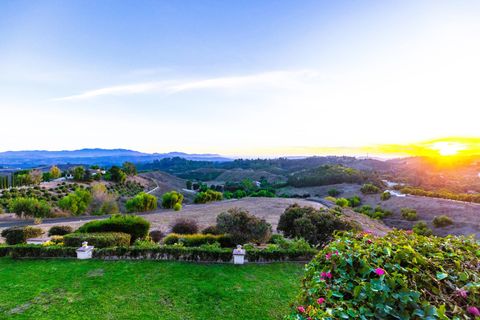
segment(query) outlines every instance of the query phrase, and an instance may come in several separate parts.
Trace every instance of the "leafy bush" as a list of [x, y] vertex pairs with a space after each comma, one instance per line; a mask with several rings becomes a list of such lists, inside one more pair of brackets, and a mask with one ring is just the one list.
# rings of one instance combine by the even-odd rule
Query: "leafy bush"
[[114, 232], [103, 232], [99, 233], [73, 233], [65, 235], [63, 239], [65, 247], [80, 247], [85, 240], [90, 245], [100, 248], [112, 247], [121, 246], [129, 246], [131, 241], [131, 237], [128, 233]]
[[436, 216], [433, 220], [433, 225], [437, 228], [445, 227], [453, 224], [453, 220], [449, 217], [445, 215], [440, 215], [442, 216]]
[[173, 208], [175, 212], [176, 211], [180, 211], [182, 209], [182, 205], [178, 203], [176, 203]]
[[342, 207], [346, 207], [350, 204], [349, 203], [348, 199], [344, 198], [338, 198], [337, 200], [336, 198], [335, 204], [338, 206]]
[[90, 191], [79, 188], [72, 193], [64, 197], [60, 200], [58, 204], [60, 208], [68, 211], [74, 215], [79, 215], [85, 213], [88, 207], [92, 201], [92, 195]]
[[392, 212], [379, 206], [377, 206], [374, 208], [368, 205], [363, 205], [362, 207], [358, 208], [355, 209], [355, 211], [366, 215], [373, 219], [382, 219], [385, 217], [389, 216], [393, 213]]
[[180, 210], [184, 198], [183, 194], [180, 193], [176, 191], [171, 191], [164, 194], [163, 193], [162, 200], [162, 207], [164, 208], [171, 209], [175, 209], [176, 204], [180, 205]]
[[24, 216], [35, 217], [48, 217], [51, 213], [51, 206], [47, 202], [43, 200], [39, 200], [35, 198], [17, 197], [19, 198], [12, 199], [9, 204], [9, 211], [15, 214], [20, 217]]
[[173, 233], [182, 234], [194, 234], [198, 232], [198, 227], [197, 222], [191, 219], [180, 218], [175, 220], [171, 227], [171, 229]]
[[128, 200], [125, 205], [128, 212], [145, 212], [155, 210], [157, 207], [157, 199], [155, 196], [142, 192], [140, 193], [134, 197]]
[[126, 233], [131, 235], [131, 244], [137, 239], [141, 238], [145, 238], [148, 234], [150, 226], [150, 222], [139, 216], [129, 215], [114, 215], [107, 219], [90, 221], [79, 228], [76, 232], [82, 233], [115, 232], [121, 232]]
[[160, 242], [164, 237], [164, 233], [160, 230], [153, 230], [151, 231], [150, 231], [149, 235], [152, 241], [156, 243]]
[[73, 228], [71, 226], [65, 225], [56, 225], [58, 226], [53, 226], [49, 229], [48, 234], [48, 236], [62, 236], [73, 232]]
[[444, 238], [422, 236], [395, 230], [380, 239], [364, 233], [359, 235], [347, 234], [340, 235], [328, 245], [307, 265], [300, 295], [288, 319], [408, 319], [473, 319], [468, 313], [467, 308], [478, 304], [480, 300], [480, 288], [479, 259], [480, 245], [472, 238], [466, 238], [449, 236]]
[[357, 207], [361, 204], [361, 198], [358, 196], [356, 195], [347, 199], [348, 201], [348, 206], [352, 208]]
[[101, 204], [100, 208], [96, 213], [99, 215], [105, 215], [118, 214], [119, 212], [118, 204], [114, 201], [113, 200], [111, 201], [106, 201]]
[[417, 212], [415, 209], [407, 208], [402, 208], [401, 211], [402, 217], [410, 221], [414, 221], [418, 219]]
[[361, 187], [360, 191], [365, 194], [375, 194], [379, 192], [381, 190], [378, 187], [370, 183], [366, 183]]
[[335, 184], [340, 183], [359, 183], [364, 182], [366, 178], [362, 172], [358, 170], [340, 165], [323, 165], [316, 168], [304, 170], [294, 173], [288, 177], [288, 184], [295, 187], [299, 187], [318, 186]]
[[413, 229], [412, 229], [415, 234], [419, 235], [428, 236], [432, 235], [432, 230], [427, 226], [426, 222], [422, 221], [418, 221], [414, 226]]
[[302, 238], [288, 239], [282, 236], [283, 235], [276, 234], [278, 235], [272, 235], [272, 237], [269, 242], [274, 244], [278, 246], [278, 248], [284, 249], [299, 250], [308, 250], [312, 248], [308, 242], [304, 239]]
[[7, 244], [12, 245], [26, 243], [26, 239], [38, 237], [44, 233], [40, 228], [32, 227], [13, 227], [2, 230], [1, 236], [4, 237]]
[[390, 199], [391, 197], [391, 193], [387, 191], [386, 191], [382, 193], [380, 198], [381, 198], [382, 201], [385, 201]]
[[222, 213], [217, 216], [217, 228], [222, 233], [228, 234], [232, 237], [232, 241], [237, 244], [244, 244], [248, 242], [260, 243], [264, 243], [271, 237], [271, 225], [264, 220], [250, 214], [247, 210], [240, 208], [232, 208], [227, 211]]
[[204, 229], [203, 229], [201, 233], [204, 234], [211, 234], [216, 235], [221, 234], [221, 233], [217, 227], [218, 226], [209, 226]]
[[329, 196], [334, 197], [338, 197], [336, 196], [340, 195], [341, 192], [334, 188], [330, 189], [329, 189], [327, 193], [328, 193]]
[[328, 242], [332, 237], [334, 232], [338, 230], [348, 230], [353, 229], [351, 225], [332, 213], [310, 207], [301, 207], [297, 204], [293, 204], [287, 208], [283, 214], [280, 217], [277, 230], [282, 231], [285, 236], [291, 238], [303, 238], [313, 245], [322, 244]]
[[209, 189], [204, 192], [201, 192], [197, 193], [196, 198], [195, 196], [194, 202], [198, 204], [202, 204], [215, 201], [219, 201], [223, 199], [223, 194], [220, 192]]
[[167, 245], [181, 244], [187, 247], [197, 247], [202, 245], [209, 244], [219, 243], [221, 247], [233, 247], [235, 246], [230, 236], [222, 234], [223, 235], [201, 234], [180, 234], [172, 233], [163, 238], [163, 243]]

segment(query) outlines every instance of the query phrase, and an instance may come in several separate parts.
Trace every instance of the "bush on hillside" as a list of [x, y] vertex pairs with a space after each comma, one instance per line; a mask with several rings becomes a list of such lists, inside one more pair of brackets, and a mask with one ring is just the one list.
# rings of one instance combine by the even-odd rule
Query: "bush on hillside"
[[195, 220], [183, 218], [180, 218], [175, 220], [171, 227], [171, 229], [172, 233], [183, 234], [194, 234], [198, 232], [198, 226]]
[[338, 230], [350, 230], [353, 226], [349, 223], [344, 221], [339, 217], [332, 213], [310, 207], [300, 207], [297, 203], [288, 207], [280, 217], [277, 230], [282, 231], [285, 236], [289, 238], [303, 238], [313, 245], [322, 244], [328, 242], [332, 237], [334, 232]]
[[348, 201], [348, 206], [352, 208], [358, 207], [361, 203], [361, 198], [358, 196], [356, 195], [347, 199]]
[[183, 245], [187, 247], [198, 247], [204, 245], [210, 244], [219, 243], [221, 247], [233, 247], [235, 246], [230, 236], [222, 234], [221, 235], [203, 234], [178, 234], [172, 233], [163, 238], [163, 243], [167, 245], [179, 244]]
[[341, 208], [347, 207], [349, 206], [349, 202], [348, 199], [344, 198], [339, 198], [335, 200], [335, 204], [338, 206], [343, 207]]
[[78, 247], [82, 246], [82, 243], [86, 241], [88, 244], [97, 248], [102, 248], [122, 246], [126, 247], [130, 245], [131, 237], [129, 234], [118, 232], [103, 232], [101, 233], [74, 233], [68, 234], [63, 237], [64, 246], [69, 247]]
[[216, 235], [221, 234], [221, 233], [217, 227], [218, 226], [209, 226], [207, 227], [200, 232], [203, 234], [211, 234]]
[[341, 192], [334, 188], [330, 189], [329, 189], [327, 193], [328, 193], [329, 196], [334, 197], [338, 197], [336, 196], [340, 195]]
[[417, 212], [415, 209], [407, 208], [402, 208], [401, 211], [402, 217], [406, 219], [406, 220], [413, 221], [418, 220], [418, 217]]
[[355, 209], [355, 211], [366, 215], [373, 219], [382, 219], [392, 214], [392, 212], [379, 206], [377, 206], [373, 208], [369, 205], [363, 205], [362, 207], [358, 208]]
[[358, 170], [340, 165], [323, 165], [316, 168], [304, 170], [291, 174], [288, 178], [288, 184], [295, 187], [299, 187], [318, 186], [335, 184], [340, 183], [360, 183], [364, 182], [366, 177], [364, 173]]
[[360, 191], [365, 194], [375, 194], [379, 192], [381, 190], [378, 187], [370, 183], [366, 183], [361, 187]]
[[157, 207], [157, 198], [153, 195], [142, 192], [130, 199], [126, 202], [125, 206], [128, 212], [145, 212], [155, 210]]
[[175, 209], [175, 205], [180, 205], [180, 210], [184, 198], [183, 194], [180, 193], [176, 191], [170, 191], [162, 195], [162, 207], [164, 208], [171, 209]]
[[287, 318], [292, 320], [319, 319], [473, 319], [472, 306], [477, 306], [480, 299], [480, 287], [479, 258], [480, 246], [475, 239], [449, 236], [444, 238], [423, 236], [396, 231], [380, 238], [364, 233], [359, 235], [345, 234], [337, 236], [335, 241], [329, 244], [307, 265], [301, 291], [291, 313]]
[[449, 217], [445, 215], [440, 215], [442, 216], [436, 216], [433, 220], [433, 225], [437, 228], [445, 227], [453, 224], [453, 220]]
[[412, 230], [415, 234], [419, 235], [428, 236], [432, 235], [432, 230], [427, 226], [426, 222], [422, 221], [419, 221], [414, 225]]
[[69, 194], [61, 199], [58, 204], [61, 209], [69, 211], [72, 215], [79, 215], [85, 213], [93, 199], [92, 195], [90, 191], [79, 188], [77, 188], [74, 192]]
[[204, 192], [201, 192], [197, 193], [196, 198], [195, 196], [194, 202], [198, 204], [204, 204], [210, 202], [223, 200], [223, 194], [220, 192], [209, 189]]
[[40, 228], [32, 227], [26, 227], [13, 227], [2, 230], [1, 236], [5, 238], [6, 243], [10, 245], [21, 244], [26, 243], [26, 239], [38, 237], [44, 233]]
[[76, 231], [79, 233], [88, 233], [111, 232], [121, 232], [126, 233], [131, 235], [131, 244], [137, 239], [142, 239], [146, 237], [148, 233], [150, 226], [150, 222], [139, 216], [129, 215], [114, 215], [107, 219], [90, 221], [82, 226]]
[[246, 210], [242, 208], [232, 208], [227, 211], [222, 213], [217, 216], [217, 227], [219, 232], [227, 234], [231, 236], [233, 242], [237, 244], [243, 244], [251, 242], [260, 244], [267, 242], [271, 235], [271, 225], [264, 220], [252, 215]]
[[45, 201], [34, 198], [18, 197], [10, 200], [9, 207], [9, 211], [16, 214], [19, 218], [24, 216], [29, 217], [41, 218], [50, 216], [52, 209], [50, 205]]
[[48, 236], [62, 236], [73, 232], [73, 228], [71, 226], [65, 225], [57, 225], [51, 227], [48, 232]]
[[391, 193], [387, 191], [386, 191], [382, 193], [380, 198], [381, 198], [382, 201], [385, 201], [390, 199], [391, 197]]
[[154, 230], [150, 231], [149, 235], [152, 241], [156, 243], [160, 242], [164, 237], [165, 236], [163, 232], [160, 230]]

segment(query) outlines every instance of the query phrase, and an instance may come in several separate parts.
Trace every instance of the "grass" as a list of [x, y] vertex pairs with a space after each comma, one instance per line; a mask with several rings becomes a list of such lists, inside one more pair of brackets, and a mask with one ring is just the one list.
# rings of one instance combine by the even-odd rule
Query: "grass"
[[289, 302], [294, 298], [299, 289], [303, 268], [301, 264], [285, 263], [237, 266], [230, 265], [148, 261], [50, 260], [13, 260], [9, 258], [0, 258], [0, 319], [210, 319], [279, 319], [288, 313]]

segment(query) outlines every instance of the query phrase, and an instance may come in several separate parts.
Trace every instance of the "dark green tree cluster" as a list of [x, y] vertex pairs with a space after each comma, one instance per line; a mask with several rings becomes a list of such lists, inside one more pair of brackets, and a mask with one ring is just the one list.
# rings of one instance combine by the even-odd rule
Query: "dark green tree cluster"
[[128, 200], [125, 205], [128, 212], [145, 212], [155, 210], [157, 207], [157, 197], [153, 196], [153, 195], [142, 192], [140, 193], [134, 197]]

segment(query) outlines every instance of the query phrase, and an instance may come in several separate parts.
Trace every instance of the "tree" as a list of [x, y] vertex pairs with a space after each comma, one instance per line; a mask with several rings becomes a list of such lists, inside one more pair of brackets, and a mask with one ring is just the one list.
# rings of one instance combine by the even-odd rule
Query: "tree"
[[40, 184], [42, 181], [43, 175], [42, 171], [37, 169], [34, 169], [30, 171], [28, 175], [30, 183], [36, 185]]
[[55, 179], [60, 178], [61, 174], [61, 170], [56, 166], [52, 166], [50, 169], [49, 174], [50, 172], [50, 177], [51, 179]]
[[84, 179], [85, 174], [85, 170], [83, 166], [78, 166], [73, 169], [73, 176], [74, 180], [79, 181], [83, 181]]
[[124, 162], [122, 168], [123, 171], [129, 176], [135, 176], [137, 173], [137, 169], [135, 165], [133, 163], [129, 162]]
[[217, 216], [217, 227], [220, 232], [229, 234], [234, 242], [238, 244], [244, 244], [250, 242], [259, 243], [264, 243], [271, 237], [271, 225], [264, 220], [250, 214], [247, 210], [240, 208], [232, 208], [227, 211], [222, 213]]
[[14, 213], [20, 217], [25, 216], [39, 218], [48, 217], [51, 212], [51, 207], [47, 202], [43, 200], [39, 200], [35, 198], [26, 198], [20, 197], [11, 200], [9, 204], [9, 211]]
[[198, 204], [199, 203], [201, 204], [215, 201], [219, 201], [223, 199], [223, 194], [220, 192], [215, 191], [210, 189], [206, 190], [208, 191], [197, 193], [196, 198], [195, 196], [194, 202]]
[[188, 190], [192, 190], [192, 182], [191, 180], [187, 180], [186, 183], [186, 187]]
[[112, 194], [108, 193], [106, 186], [102, 183], [93, 183], [91, 192], [93, 200], [91, 205], [93, 214], [113, 214], [119, 212], [118, 206], [115, 200], [115, 198]]
[[125, 205], [128, 212], [143, 212], [155, 210], [157, 207], [157, 197], [154, 196], [143, 192], [140, 193], [134, 197], [128, 200]]
[[126, 174], [120, 167], [116, 166], [112, 166], [109, 171], [110, 173], [111, 180], [118, 183], [124, 183], [126, 180], [127, 176]]
[[74, 215], [84, 214], [92, 201], [92, 195], [89, 191], [84, 189], [78, 188], [74, 192], [69, 194], [61, 199], [60, 199], [59, 203], [59, 207], [63, 209], [68, 211]]
[[[170, 209], [174, 208], [178, 204], [181, 206], [184, 196], [180, 193], [176, 191], [171, 191], [164, 194], [163, 193], [162, 200], [162, 207], [165, 208]], [[181, 208], [182, 207], [178, 208], [181, 209]]]

